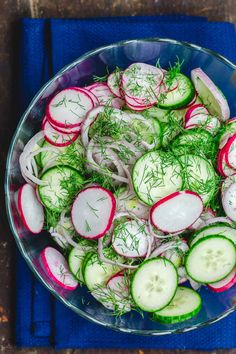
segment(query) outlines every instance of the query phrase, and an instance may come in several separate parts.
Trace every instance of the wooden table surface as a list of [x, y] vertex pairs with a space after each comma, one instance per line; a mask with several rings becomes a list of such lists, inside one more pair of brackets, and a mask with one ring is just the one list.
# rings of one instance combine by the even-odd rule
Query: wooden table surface
[[[14, 64], [17, 62], [15, 41], [17, 20], [22, 17], [63, 17], [67, 18], [107, 16], [168, 14], [177, 13], [206, 16], [213, 21], [228, 21], [236, 23], [236, 0], [113, 0], [0, 0], [0, 123], [0, 213], [0, 279], [1, 283], [0, 290], [0, 353], [44, 354], [55, 353], [53, 349], [18, 349], [13, 346], [14, 312], [14, 273], [14, 257], [15, 247], [5, 213], [3, 183], [6, 155], [11, 137], [16, 125], [18, 117], [14, 114], [14, 101], [11, 95], [11, 90], [15, 82]], [[185, 353], [185, 351], [139, 350], [69, 350], [58, 351], [62, 354], [137, 354]], [[230, 350], [219, 350], [211, 353], [236, 354], [236, 349]], [[192, 354], [201, 352], [187, 351]]]

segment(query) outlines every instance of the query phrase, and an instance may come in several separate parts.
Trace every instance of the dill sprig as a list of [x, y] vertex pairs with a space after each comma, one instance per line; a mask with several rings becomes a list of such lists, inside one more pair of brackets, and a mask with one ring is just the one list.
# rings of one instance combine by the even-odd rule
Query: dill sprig
[[109, 69], [107, 65], [106, 67], [106, 74], [102, 76], [93, 75], [93, 80], [94, 82], [98, 82], [99, 83], [106, 82], [108, 77], [110, 73], [109, 74]]

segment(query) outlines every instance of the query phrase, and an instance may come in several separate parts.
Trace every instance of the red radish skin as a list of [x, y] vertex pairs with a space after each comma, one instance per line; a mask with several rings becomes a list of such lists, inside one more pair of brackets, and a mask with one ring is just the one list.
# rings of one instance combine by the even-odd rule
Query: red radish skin
[[230, 176], [236, 173], [236, 170], [229, 168], [226, 162], [225, 152], [227, 147], [227, 145], [219, 151], [217, 159], [217, 168], [221, 176], [225, 177]]
[[[102, 237], [108, 232], [111, 227], [114, 217], [116, 209], [116, 200], [113, 194], [109, 190], [99, 186], [90, 186], [80, 191], [73, 203], [71, 211], [72, 222], [74, 226], [76, 231], [78, 232], [80, 236], [89, 239], [97, 239]], [[96, 223], [99, 227], [99, 216], [103, 210], [96, 209], [99, 207], [98, 203], [101, 198], [105, 198], [110, 201], [110, 207], [109, 214], [106, 218], [106, 224], [103, 230], [99, 230], [99, 232], [94, 234], [90, 233], [93, 229], [85, 231], [88, 233], [81, 232], [81, 222], [86, 223], [85, 217], [82, 216], [82, 212], [84, 212], [87, 218], [89, 211], [92, 216], [94, 222], [94, 219]], [[81, 198], [86, 191], [88, 192], [94, 191], [93, 196], [95, 196], [95, 191], [100, 192], [104, 196], [97, 199], [97, 204], [90, 206], [90, 200], [86, 202], [87, 207], [83, 206], [83, 211], [78, 211], [78, 203], [83, 204]], [[104, 220], [105, 214], [100, 219]], [[88, 228], [90, 228], [88, 222]]]
[[[23, 223], [27, 230], [34, 234], [37, 234], [41, 232], [43, 228], [44, 222], [44, 210], [42, 205], [39, 201], [37, 197], [35, 189], [30, 185], [26, 183], [19, 189], [17, 197], [17, 208]], [[30, 199], [31, 197], [31, 201], [30, 210], [27, 212], [25, 209], [29, 207]], [[38, 218], [38, 226], [36, 222], [36, 221]], [[32, 221], [33, 225], [30, 225]]]
[[145, 104], [139, 104], [135, 99], [130, 97], [126, 95], [125, 94], [125, 98], [124, 96], [127, 106], [128, 106], [132, 109], [138, 111], [144, 110], [152, 107], [154, 105], [152, 104], [147, 104], [149, 103]]
[[230, 112], [229, 107], [227, 101], [223, 95], [212, 81], [201, 68], [197, 68], [191, 71], [191, 77], [196, 90], [199, 95], [198, 85], [198, 81], [201, 80], [201, 81], [205, 87], [209, 89], [209, 90], [213, 96], [218, 106], [218, 110], [217, 113], [215, 107], [210, 107], [209, 110], [212, 115], [217, 115], [218, 111], [222, 114], [221, 115], [221, 120], [224, 121], [228, 120], [230, 116]]
[[72, 275], [69, 270], [69, 268], [65, 258], [64, 257], [60, 252], [55, 249], [51, 247], [46, 247], [41, 253], [40, 255], [43, 266], [44, 267], [47, 274], [56, 284], [65, 289], [71, 291], [76, 289], [78, 285], [78, 283]]
[[226, 145], [225, 146], [225, 159], [227, 164], [230, 168], [235, 169], [236, 167], [236, 134], [234, 134], [228, 141]]
[[[80, 126], [80, 125], [84, 119], [87, 112], [94, 107], [94, 103], [91, 97], [91, 96], [86, 89], [75, 87], [70, 87], [61, 91], [51, 99], [46, 109], [46, 115], [48, 120], [53, 124], [63, 128], [67, 127], [68, 128], [74, 128]], [[81, 117], [74, 118], [72, 123], [72, 117], [70, 121], [66, 115], [62, 118], [55, 118], [53, 113], [52, 112], [52, 108], [54, 104], [55, 106], [54, 100], [59, 97], [57, 96], [62, 94], [64, 93], [66, 95], [67, 93], [70, 94], [76, 95], [76, 98], [80, 92], [81, 97], [80, 98], [81, 103], [82, 101], [82, 97], [84, 102], [83, 114], [81, 114]]]
[[120, 91], [121, 83], [121, 76], [122, 72], [114, 72], [109, 75], [107, 80], [107, 84], [109, 88], [114, 95], [115, 96], [119, 98], [122, 98], [121, 89]]
[[109, 281], [113, 279], [114, 278], [121, 276], [125, 276], [124, 275], [123, 271], [120, 271], [114, 274], [107, 280], [106, 285], [108, 285]]
[[[73, 128], [69, 128], [63, 127], [65, 128], [59, 127], [53, 123], [51, 122], [49, 123], [57, 132], [65, 134], [75, 134], [75, 133], [79, 134], [81, 129], [81, 125], [77, 127]], [[46, 116], [43, 118], [42, 125], [42, 131], [44, 128], [44, 126], [48, 120]]]
[[[153, 226], [165, 233], [173, 233], [182, 231], [192, 226], [200, 216], [202, 214], [204, 207], [201, 197], [196, 193], [192, 191], [186, 190], [185, 191], [175, 192], [160, 200], [156, 203], [155, 203], [151, 209], [150, 214], [151, 224], [152, 222]], [[168, 229], [160, 225], [160, 220], [158, 220], [158, 215], [157, 217], [156, 211], [159, 208], [164, 204], [174, 200], [175, 199], [179, 197], [184, 197], [184, 196], [188, 198], [191, 196], [196, 198], [195, 200], [197, 204], [196, 203], [196, 208], [195, 215], [191, 217], [191, 221], [190, 219], [188, 223], [186, 220], [186, 215], [184, 216], [186, 224], [185, 226], [180, 228], [181, 229]], [[189, 198], [188, 207], [188, 211], [193, 202], [193, 198], [192, 197], [192, 202]], [[177, 213], [175, 207], [175, 211], [173, 215], [173, 216]], [[180, 201], [179, 200], [177, 205], [178, 205]], [[159, 217], [160, 219], [160, 214]]]
[[79, 127], [72, 128], [68, 128], [64, 127], [65, 128], [59, 127], [53, 123], [51, 122], [50, 121], [50, 125], [57, 131], [64, 134], [77, 134], [75, 133], [79, 134], [81, 130], [81, 125], [77, 126]]
[[[156, 92], [156, 89], [158, 89], [158, 94], [160, 90], [160, 86], [163, 82], [164, 76], [164, 72], [161, 70], [151, 65], [142, 63], [133, 63], [123, 72], [121, 81], [123, 90], [126, 93], [124, 94], [130, 97], [130, 98], [138, 100], [139, 104], [140, 103], [148, 101], [146, 96], [142, 97], [136, 97], [132, 95], [129, 91], [129, 80], [134, 80], [133, 76], [130, 79], [129, 74], [130, 68], [136, 66], [142, 74], [143, 75], [147, 73], [152, 73], [150, 74], [156, 75], [156, 81], [157, 79], [155, 86], [152, 87], [152, 92]], [[149, 96], [148, 99], [150, 102], [150, 104], [155, 104], [157, 100], [157, 97], [153, 97], [151, 102]], [[137, 80], [141, 80], [138, 78], [137, 76]], [[139, 76], [141, 75], [139, 71]]]
[[[193, 99], [193, 100], [184, 107], [184, 108], [188, 108], [192, 107], [195, 103], [198, 97], [198, 95], [196, 91]], [[183, 109], [182, 107], [181, 109]]]
[[208, 287], [211, 290], [215, 292], [223, 292], [228, 290], [231, 288], [235, 285], [236, 285], [236, 270], [233, 270], [226, 278], [216, 283], [209, 284]]
[[[94, 104], [94, 108], [95, 107], [100, 104], [99, 103], [99, 102], [97, 98], [90, 90], [85, 87], [82, 88], [82, 89], [89, 95], [92, 100]], [[81, 88], [77, 88], [80, 90]]]
[[95, 95], [96, 96], [99, 103], [99, 105], [105, 105], [110, 104], [112, 107], [117, 108], [119, 109], [123, 107], [125, 103], [122, 99], [115, 97], [106, 83], [96, 83], [90, 87], [89, 91]]
[[186, 111], [185, 116], [185, 122], [186, 122], [193, 116], [197, 114], [202, 113], [208, 115], [209, 113], [207, 109], [205, 108], [203, 104], [197, 104], [193, 105]]
[[64, 147], [69, 145], [77, 139], [80, 133], [68, 134], [61, 133], [54, 129], [49, 122], [49, 121], [46, 120], [43, 124], [44, 137], [46, 141], [50, 143], [52, 145], [59, 147]]
[[185, 129], [188, 130], [193, 129], [199, 127], [197, 124], [190, 124], [192, 125], [188, 125], [187, 128], [185, 125]]
[[128, 293], [129, 287], [125, 284], [127, 277], [125, 278], [126, 277], [122, 274], [116, 274], [110, 278], [107, 283], [108, 288], [109, 288], [114, 291], [116, 295], [119, 295], [123, 297], [128, 297]]
[[192, 116], [185, 122], [185, 126], [183, 127], [187, 128], [192, 125], [198, 126], [205, 123], [207, 120], [209, 116], [205, 114], [199, 113], [200, 114], [196, 114]]

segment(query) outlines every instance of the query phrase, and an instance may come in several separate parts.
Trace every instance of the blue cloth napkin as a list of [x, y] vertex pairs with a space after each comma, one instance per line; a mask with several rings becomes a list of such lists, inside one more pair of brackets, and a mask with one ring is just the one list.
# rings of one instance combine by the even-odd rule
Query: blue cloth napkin
[[[236, 40], [234, 26], [228, 23], [209, 23], [203, 18], [179, 16], [130, 17], [71, 20], [49, 20], [25, 19], [21, 21], [20, 32], [19, 90], [20, 94], [19, 111], [22, 112], [32, 97], [47, 79], [65, 65], [78, 57], [85, 52], [96, 47], [124, 39], [152, 37], [167, 37], [191, 42], [217, 51], [236, 62]], [[22, 257], [18, 254], [17, 259], [17, 278], [16, 320], [15, 333], [16, 345], [23, 347], [54, 346], [59, 349], [64, 348], [133, 348], [200, 349], [211, 350], [219, 348], [236, 348], [236, 313], [209, 327], [183, 334], [159, 337], [145, 337], [115, 332], [84, 320], [53, 298], [33, 276]]]

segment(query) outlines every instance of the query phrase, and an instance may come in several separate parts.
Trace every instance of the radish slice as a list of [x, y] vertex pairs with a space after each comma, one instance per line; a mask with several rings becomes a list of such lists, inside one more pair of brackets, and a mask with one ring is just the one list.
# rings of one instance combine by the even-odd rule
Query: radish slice
[[19, 190], [18, 194], [17, 203], [18, 210], [24, 225], [27, 229], [29, 231], [35, 234], [37, 234], [41, 232], [43, 228], [44, 222], [44, 210], [42, 204], [38, 200], [35, 189], [29, 184], [24, 184]]
[[96, 83], [88, 90], [95, 95], [100, 105], [109, 105], [119, 109], [119, 108], [123, 107], [124, 103], [124, 101], [119, 98], [116, 97], [115, 98], [113, 94], [106, 83]]
[[185, 190], [187, 191], [182, 191], [173, 193], [154, 204], [151, 210], [150, 215], [152, 224], [158, 229], [164, 232], [168, 233], [172, 233], [184, 230], [191, 226], [200, 216], [203, 210], [203, 204], [202, 200], [200, 196], [194, 192]]
[[197, 104], [198, 99], [198, 95], [195, 91], [195, 94], [193, 100], [184, 107], [185, 109], [186, 107], [186, 109], [191, 107], [195, 104]]
[[233, 175], [236, 173], [236, 170], [230, 168], [226, 162], [226, 158], [225, 153], [227, 145], [222, 149], [220, 150], [218, 155], [217, 162], [217, 168], [221, 176], [225, 177]]
[[125, 94], [131, 98], [136, 99], [138, 103], [151, 104], [157, 103], [158, 97], [160, 90], [160, 86], [164, 78], [164, 74], [161, 69], [151, 65], [142, 63], [134, 63], [129, 66], [122, 74], [122, 86]]
[[216, 85], [212, 81], [202, 70], [201, 68], [197, 68], [191, 71], [191, 77], [194, 84], [195, 88], [198, 93], [200, 97], [207, 106], [210, 114], [215, 115], [220, 119], [224, 121], [228, 120], [230, 116], [230, 112], [229, 107], [227, 101], [222, 93]]
[[127, 258], [143, 257], [147, 254], [149, 242], [149, 235], [146, 222], [139, 220], [130, 220], [116, 226], [113, 233], [112, 244], [114, 249], [118, 254]]
[[[76, 134], [80, 133], [81, 129], [81, 125], [78, 126], [73, 128], [61, 127], [60, 127], [55, 124], [51, 122], [50, 121], [50, 125], [58, 132], [65, 134]], [[45, 118], [48, 119], [45, 117], [43, 121], [42, 126], [45, 122]]]
[[139, 111], [147, 109], [152, 107], [153, 105], [154, 104], [145, 103], [147, 104], [141, 103], [143, 104], [138, 103], [137, 100], [126, 95], [125, 94], [125, 98], [124, 96], [127, 106], [134, 110]]
[[114, 95], [119, 98], [122, 98], [121, 89], [120, 91], [121, 83], [121, 79], [122, 71], [115, 71], [109, 75], [107, 80], [107, 84], [109, 88]]
[[111, 102], [114, 97], [113, 93], [111, 91], [106, 83], [94, 83], [90, 89], [89, 87], [89, 91], [93, 93], [96, 97], [99, 102], [100, 105], [105, 105]]
[[235, 169], [236, 169], [236, 134], [234, 134], [228, 141], [226, 145], [225, 146], [225, 156], [226, 162], [230, 168]]
[[52, 127], [50, 123], [46, 120], [43, 122], [43, 126], [44, 136], [45, 140], [49, 142], [51, 144], [58, 147], [62, 147], [70, 145], [72, 142], [76, 140], [79, 134], [80, 133], [67, 134], [58, 132], [57, 130]]
[[95, 107], [100, 104], [99, 103], [99, 102], [97, 98], [90, 90], [85, 87], [83, 88], [82, 88], [90, 97], [92, 99], [94, 106]]
[[92, 291], [91, 294], [109, 310], [118, 310], [124, 313], [131, 311], [131, 307], [132, 303], [131, 296], [129, 290], [129, 285], [127, 282], [128, 277], [126, 277], [120, 272], [110, 277], [110, 278], [107, 282], [107, 286], [103, 288], [99, 288]]
[[201, 113], [197, 114], [196, 114], [189, 118], [185, 124], [185, 128], [189, 128], [187, 127], [194, 124], [195, 125], [202, 125], [206, 123], [209, 116], [209, 115]]
[[201, 114], [208, 115], [209, 113], [207, 109], [205, 108], [203, 104], [197, 104], [193, 105], [186, 111], [185, 116], [185, 122], [186, 122], [193, 116], [197, 114]]
[[74, 290], [78, 286], [78, 282], [77, 281], [72, 275], [69, 270], [69, 268], [65, 258], [64, 257], [60, 252], [55, 249], [51, 247], [46, 247], [41, 253], [41, 260], [44, 267], [44, 269], [49, 277], [58, 285], [63, 288], [67, 290]]
[[220, 127], [220, 123], [218, 119], [209, 115], [208, 115], [200, 113], [192, 116], [191, 116], [185, 124], [185, 129], [189, 129], [191, 127], [201, 127], [206, 130], [213, 134], [213, 135], [217, 133]]
[[129, 283], [128, 285], [127, 282], [128, 278], [124, 276], [121, 272], [119, 272], [111, 277], [107, 282], [107, 286], [116, 294], [120, 297], [128, 297], [129, 295], [129, 290], [128, 292], [129, 287]]
[[218, 282], [212, 283], [208, 285], [208, 288], [215, 292], [223, 292], [229, 289], [233, 286], [236, 285], [236, 270], [234, 269], [226, 278]]
[[231, 220], [236, 221], [236, 183], [233, 183], [225, 192], [223, 196], [222, 197], [222, 205], [224, 210], [226, 214]]
[[109, 230], [111, 226], [114, 216], [116, 208], [116, 202], [115, 198], [112, 193], [108, 190], [104, 188], [97, 186], [91, 186], [81, 191], [77, 196], [73, 204], [71, 212], [72, 221], [74, 226], [76, 230], [82, 237], [92, 239], [96, 239], [101, 237], [106, 234]]
[[78, 127], [83, 121], [88, 111], [94, 107], [94, 103], [91, 97], [85, 89], [75, 87], [71, 87], [61, 91], [52, 98], [48, 105], [46, 114], [49, 121], [60, 127], [65, 128]]

